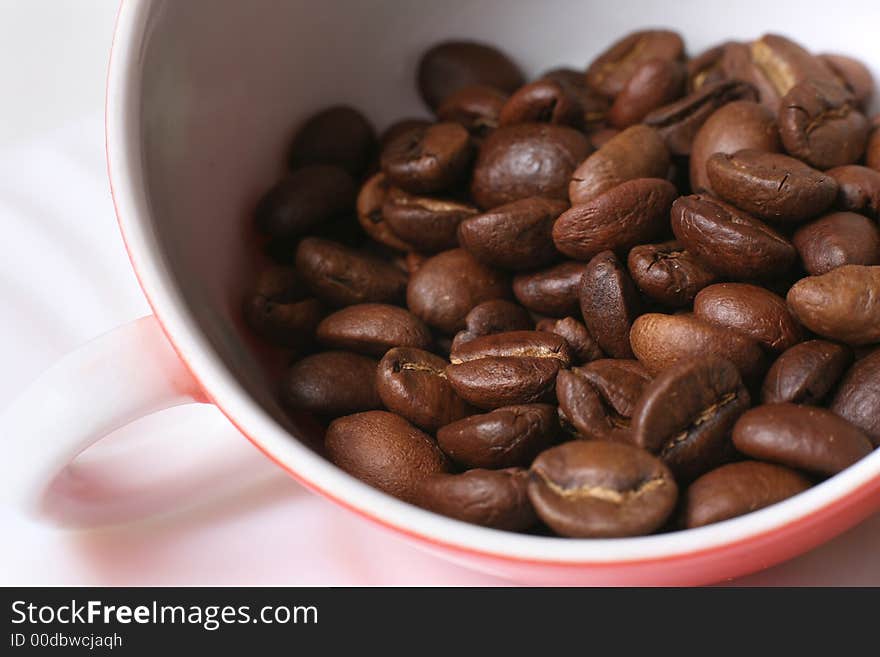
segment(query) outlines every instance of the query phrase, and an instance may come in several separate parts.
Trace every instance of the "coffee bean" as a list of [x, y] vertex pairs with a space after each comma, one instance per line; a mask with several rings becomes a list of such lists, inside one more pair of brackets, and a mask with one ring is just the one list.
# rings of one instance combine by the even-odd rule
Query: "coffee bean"
[[527, 495], [528, 472], [521, 468], [511, 468], [503, 470], [487, 470], [475, 469], [459, 474], [433, 474], [420, 483], [417, 503], [427, 509], [466, 522], [496, 529], [512, 531], [526, 531], [538, 521]]
[[727, 79], [727, 74], [722, 70], [721, 63], [725, 49], [730, 42], [726, 42], [716, 46], [711, 47], [696, 56], [689, 59], [686, 64], [687, 78], [687, 87], [689, 92], [695, 91], [705, 85]]
[[414, 194], [428, 194], [450, 190], [464, 180], [474, 155], [474, 146], [467, 131], [458, 123], [438, 123], [426, 128], [410, 130], [389, 143], [383, 150], [381, 157], [382, 170], [392, 184]]
[[876, 171], [880, 171], [880, 116], [875, 116], [872, 122], [872, 129], [866, 149], [865, 160], [865, 164]]
[[824, 169], [855, 163], [864, 154], [870, 125], [864, 115], [856, 109], [853, 96], [836, 83], [823, 83], [817, 80], [806, 80], [791, 88], [782, 100], [778, 117], [780, 136], [787, 152], [817, 168]]
[[799, 229], [792, 238], [793, 243], [807, 272], [813, 275], [821, 275], [843, 265], [880, 265], [880, 232], [874, 222], [864, 216], [848, 212], [837, 212], [822, 217]]
[[579, 127], [587, 133], [591, 133], [600, 128], [605, 121], [610, 107], [610, 99], [600, 93], [588, 85], [583, 71], [566, 68], [558, 68], [546, 72], [539, 78], [553, 81], [560, 84], [577, 97], [582, 113], [582, 120]]
[[705, 356], [680, 361], [663, 371], [647, 385], [632, 415], [632, 439], [634, 443], [659, 456], [680, 480], [691, 480], [731, 458], [730, 434], [735, 422], [750, 405], [750, 398], [735, 365], [728, 360], [715, 356]]
[[633, 282], [625, 268], [611, 251], [606, 251], [595, 256], [589, 263], [584, 273], [579, 294], [581, 312], [586, 326], [604, 352], [615, 358], [631, 358], [633, 354], [630, 346], [629, 335], [631, 324], [641, 311], [641, 302]]
[[821, 403], [838, 382], [853, 358], [852, 351], [847, 347], [822, 340], [811, 340], [791, 347], [778, 357], [769, 370], [763, 384], [761, 396], [763, 404], [790, 403], [815, 405]]
[[678, 61], [661, 59], [651, 59], [640, 64], [616, 98], [608, 114], [609, 123], [617, 128], [625, 128], [638, 123], [652, 111], [676, 100], [683, 94], [685, 83], [685, 69], [682, 63]]
[[376, 375], [376, 389], [385, 407], [403, 417], [425, 431], [432, 432], [443, 426], [467, 416], [475, 411], [456, 395], [446, 378], [445, 369], [448, 364], [443, 358], [420, 349], [405, 347], [397, 347], [388, 351], [379, 363]]
[[862, 109], [866, 108], [873, 94], [874, 83], [872, 75], [864, 63], [848, 56], [837, 54], [823, 54], [818, 56], [834, 74], [840, 84], [853, 94], [857, 106]]
[[383, 212], [383, 207], [389, 192], [390, 186], [385, 175], [380, 172], [370, 177], [362, 187], [358, 195], [356, 204], [359, 223], [367, 234], [374, 240], [393, 249], [401, 251], [407, 251], [415, 248], [395, 234], [385, 219]]
[[835, 396], [830, 408], [836, 414], [852, 423], [866, 433], [876, 447], [880, 447], [880, 349], [876, 349], [855, 363], [846, 374]]
[[484, 85], [473, 85], [464, 87], [448, 96], [436, 110], [437, 118], [442, 122], [452, 122], [460, 124], [475, 138], [481, 138], [486, 136], [499, 125], [499, 119], [502, 108], [507, 101], [508, 96], [496, 88]]
[[537, 323], [536, 330], [543, 331], [557, 334], [564, 338], [569, 346], [572, 362], [578, 364], [589, 362], [602, 357], [603, 352], [584, 324], [572, 317], [567, 317], [563, 319], [544, 319]]
[[457, 232], [459, 224], [465, 219], [476, 214], [478, 210], [471, 205], [448, 199], [413, 195], [396, 188], [390, 188], [382, 207], [382, 217], [393, 233], [415, 249], [425, 253], [432, 253], [452, 248], [458, 245]]
[[376, 136], [373, 127], [361, 113], [351, 107], [343, 106], [335, 106], [326, 109], [310, 117], [298, 131], [293, 141], [290, 154], [290, 166], [296, 168], [318, 164], [333, 165], [343, 168], [353, 177], [358, 177], [364, 172], [376, 148]]
[[688, 306], [699, 291], [716, 280], [715, 274], [703, 265], [686, 249], [678, 242], [672, 241], [659, 244], [648, 244], [637, 246], [630, 250], [627, 261], [629, 271], [636, 285], [643, 294], [662, 304], [674, 307]]
[[538, 453], [551, 446], [559, 438], [560, 430], [555, 406], [548, 404], [526, 404], [502, 407], [488, 413], [467, 417], [442, 427], [437, 433], [438, 444], [450, 458], [468, 468], [484, 468], [495, 469], [516, 466], [528, 466]]
[[778, 503], [810, 488], [811, 482], [804, 476], [788, 468], [756, 461], [745, 461], [724, 465], [703, 475], [687, 488], [684, 515], [685, 528], [696, 528], [740, 516]]
[[505, 126], [523, 123], [547, 123], [565, 125], [580, 128], [583, 124], [583, 110], [579, 98], [571, 86], [551, 79], [544, 78], [525, 85], [512, 94], [500, 112], [499, 125]]
[[798, 223], [822, 213], [832, 205], [838, 193], [838, 183], [832, 176], [816, 170], [793, 158], [781, 154], [749, 150], [742, 150], [732, 154], [716, 153], [707, 160], [706, 169], [712, 188], [717, 195], [735, 206], [760, 218], [783, 223]]
[[300, 168], [288, 174], [265, 194], [259, 202], [255, 212], [256, 225], [261, 232], [272, 238], [284, 240], [296, 238], [322, 223], [329, 222], [351, 211], [357, 192], [354, 181], [346, 171], [338, 167], [325, 165], [313, 165]]
[[513, 281], [513, 292], [519, 302], [533, 312], [554, 317], [562, 317], [579, 313], [579, 294], [580, 284], [587, 264], [579, 262], [564, 262], [544, 270], [517, 275]]
[[593, 441], [572, 441], [547, 450], [537, 458], [530, 469], [529, 496], [540, 519], [561, 536], [594, 538], [631, 536], [652, 533], [664, 524], [675, 506], [678, 490], [671, 473], [663, 463], [643, 450], [627, 444]]
[[723, 79], [741, 81], [751, 85], [757, 92], [757, 100], [765, 107], [775, 115], [779, 108], [781, 96], [778, 85], [788, 86], [783, 77], [779, 75], [778, 79], [771, 79], [768, 75], [769, 70], [765, 71], [752, 56], [752, 44], [740, 42], [728, 42], [724, 47], [719, 65]]
[[733, 431], [733, 440], [737, 450], [750, 457], [783, 465], [821, 475], [831, 476], [843, 470], [871, 452], [872, 446], [865, 434], [855, 426], [826, 409], [792, 404], [771, 404], [757, 407], [746, 412], [737, 422]]
[[663, 30], [646, 30], [632, 33], [613, 44], [593, 61], [587, 71], [586, 78], [589, 85], [609, 97], [615, 97], [622, 91], [643, 62], [655, 59], [674, 61], [684, 59], [684, 45], [680, 36], [674, 32]]
[[278, 266], [265, 269], [260, 275], [252, 293], [246, 298], [243, 309], [244, 317], [249, 326], [256, 334], [274, 344], [296, 350], [308, 345], [313, 341], [316, 328], [325, 312], [321, 303], [315, 299], [304, 295], [294, 269]]
[[328, 348], [348, 350], [369, 355], [381, 356], [392, 347], [412, 347], [418, 349], [428, 349], [432, 342], [432, 336], [427, 327], [413, 314], [402, 308], [385, 304], [366, 303], [349, 306], [326, 316], [317, 327], [317, 340]]
[[558, 250], [571, 258], [588, 260], [602, 251], [609, 250], [626, 252], [635, 245], [656, 238], [666, 226], [671, 206], [678, 194], [675, 186], [665, 180], [654, 178], [641, 178], [622, 183], [590, 201], [573, 207], [561, 214], [553, 227], [553, 240]]
[[661, 138], [655, 130], [643, 125], [635, 125], [614, 136], [598, 150], [577, 167], [571, 175], [571, 181], [568, 187], [568, 195], [573, 205], [587, 204], [609, 190], [627, 181], [642, 178], [666, 178], [670, 165], [669, 154]]
[[583, 134], [566, 126], [541, 123], [526, 123], [502, 127], [492, 132], [481, 145], [473, 173], [471, 188], [472, 199], [483, 209], [487, 210], [521, 199], [537, 196], [566, 201], [568, 183], [575, 169], [589, 153], [591, 147]]
[[288, 371], [282, 384], [281, 399], [287, 409], [308, 411], [329, 418], [382, 407], [375, 385], [377, 363], [374, 359], [353, 353], [340, 351], [327, 351], [307, 356], [293, 365]]
[[510, 283], [505, 275], [480, 263], [465, 249], [453, 249], [431, 257], [412, 275], [407, 290], [407, 305], [414, 314], [430, 326], [450, 335], [465, 328], [465, 317], [472, 308], [483, 301], [510, 297]]
[[471, 85], [484, 85], [496, 88], [503, 92], [509, 93], [523, 85], [524, 77], [517, 65], [506, 55], [494, 47], [480, 43], [468, 41], [446, 41], [435, 45], [422, 55], [418, 67], [418, 86], [421, 97], [430, 108], [436, 108], [453, 93]]
[[567, 202], [535, 197], [530, 197], [497, 207], [488, 212], [465, 219], [459, 226], [458, 238], [462, 246], [471, 252], [478, 260], [495, 267], [513, 270], [533, 269], [548, 265], [558, 258], [552, 237], [553, 226], [558, 216], [568, 208]]
[[510, 301], [503, 299], [495, 299], [478, 304], [470, 310], [465, 318], [466, 328], [455, 335], [452, 348], [481, 336], [511, 331], [530, 330], [534, 327], [534, 323], [530, 315], [525, 309]]
[[757, 341], [728, 329], [710, 324], [691, 315], [669, 315], [650, 313], [641, 316], [634, 321], [630, 335], [632, 349], [638, 359], [650, 372], [659, 373], [681, 360], [700, 357], [719, 356], [733, 362], [746, 381], [754, 381], [764, 372], [764, 354]]
[[692, 195], [678, 198], [672, 205], [671, 218], [672, 229], [676, 237], [701, 263], [721, 276], [737, 279], [760, 279], [783, 274], [793, 264], [796, 254], [794, 247], [783, 237], [768, 226], [744, 212], [721, 201], [705, 195]]
[[388, 126], [380, 136], [379, 140], [380, 152], [403, 135], [413, 131], [418, 133], [428, 128], [434, 123], [430, 120], [418, 118], [410, 118], [397, 121]]
[[408, 502], [417, 503], [420, 498], [420, 486], [427, 477], [448, 471], [448, 461], [431, 438], [399, 416], [385, 411], [370, 411], [346, 416], [333, 421], [328, 428], [325, 438], [326, 450], [331, 461], [349, 474], [382, 491]]
[[880, 219], [880, 172], [870, 168], [856, 165], [846, 165], [828, 170], [826, 174], [837, 181], [839, 188], [835, 206], [843, 210], [860, 213], [875, 219]]
[[406, 274], [391, 264], [328, 240], [311, 237], [301, 240], [296, 252], [296, 268], [306, 285], [316, 297], [333, 306], [343, 306], [369, 302], [384, 303], [395, 303], [403, 298], [407, 282]]
[[788, 293], [787, 300], [789, 307], [797, 319], [810, 330], [824, 337], [856, 346], [880, 342], [880, 266], [843, 265], [820, 276], [811, 276], [798, 281]]
[[778, 98], [782, 98], [797, 84], [806, 80], [818, 81], [824, 84], [837, 84], [836, 78], [832, 70], [819, 58], [810, 53], [798, 43], [779, 35], [767, 34], [751, 44], [750, 49], [751, 58], [757, 69], [772, 85]]

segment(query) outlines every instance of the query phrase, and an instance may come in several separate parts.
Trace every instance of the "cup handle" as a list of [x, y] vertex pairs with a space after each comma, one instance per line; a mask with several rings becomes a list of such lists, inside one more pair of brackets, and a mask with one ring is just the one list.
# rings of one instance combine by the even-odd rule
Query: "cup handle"
[[199, 385], [169, 344], [154, 316], [147, 316], [120, 327], [88, 343], [59, 361], [29, 386], [5, 412], [1, 425], [7, 433], [3, 481], [0, 485], [13, 505], [37, 517], [63, 526], [92, 527], [136, 520], [161, 511], [179, 491], [150, 491], [142, 496], [121, 500], [98, 482], [84, 481], [70, 465], [78, 455], [115, 430], [152, 413], [182, 404], [208, 402]]

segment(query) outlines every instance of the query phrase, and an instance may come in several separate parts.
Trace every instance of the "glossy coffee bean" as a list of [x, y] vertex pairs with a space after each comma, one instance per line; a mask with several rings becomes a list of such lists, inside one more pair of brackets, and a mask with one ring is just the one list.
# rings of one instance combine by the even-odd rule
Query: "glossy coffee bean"
[[783, 76], [768, 77], [768, 72], [763, 69], [759, 62], [753, 58], [753, 47], [757, 42], [750, 43], [744, 42], [728, 42], [724, 45], [719, 64], [721, 79], [732, 80], [739, 80], [751, 85], [757, 92], [759, 102], [775, 115], [778, 110], [781, 97], [784, 93], [780, 93], [779, 88], [787, 89], [790, 83]]
[[507, 100], [508, 96], [496, 88], [484, 85], [473, 85], [461, 89], [448, 96], [436, 110], [437, 119], [442, 122], [452, 122], [460, 124], [475, 138], [482, 138], [498, 127], [501, 110]]
[[568, 193], [572, 205], [581, 205], [589, 202], [622, 183], [639, 178], [666, 178], [670, 165], [669, 154], [662, 140], [656, 131], [644, 125], [635, 125], [616, 135], [578, 166], [571, 176]]
[[519, 302], [534, 313], [555, 317], [563, 317], [579, 313], [579, 291], [583, 274], [587, 267], [587, 263], [568, 261], [546, 269], [517, 275], [513, 281], [513, 292]]
[[407, 275], [392, 264], [328, 240], [312, 237], [301, 240], [296, 251], [296, 269], [306, 285], [316, 297], [333, 306], [343, 306], [369, 302], [392, 303], [402, 300], [407, 284]]
[[576, 130], [565, 126], [542, 123], [525, 123], [502, 127], [492, 132], [481, 145], [473, 173], [471, 188], [472, 199], [483, 209], [487, 210], [521, 199], [537, 196], [566, 201], [568, 184], [575, 169], [587, 156], [591, 148], [585, 136]]
[[420, 486], [426, 477], [448, 471], [448, 461], [430, 437], [397, 415], [384, 411], [370, 411], [346, 416], [333, 421], [327, 429], [325, 443], [328, 456], [333, 463], [348, 473], [370, 485], [405, 501], [417, 503], [420, 496]]
[[880, 445], [880, 349], [876, 349], [855, 363], [845, 375], [830, 407], [832, 411], [861, 429], [872, 441], [875, 447]]
[[678, 489], [670, 471], [659, 459], [632, 445], [598, 441], [572, 441], [550, 449], [541, 454], [531, 466], [528, 493], [538, 517], [559, 535], [572, 537], [601, 538], [648, 534], [660, 528], [671, 514], [678, 496]]
[[555, 220], [568, 208], [567, 202], [537, 197], [530, 197], [497, 207], [487, 212], [465, 219], [458, 228], [458, 242], [479, 260], [489, 265], [510, 270], [522, 270], [535, 269], [550, 264], [559, 257], [552, 240], [552, 231]]
[[573, 259], [588, 260], [602, 251], [610, 250], [624, 253], [637, 244], [652, 240], [660, 235], [667, 224], [670, 209], [678, 194], [675, 186], [665, 180], [656, 178], [641, 178], [622, 183], [590, 201], [573, 207], [561, 214], [553, 227], [553, 241], [560, 252]]
[[334, 106], [326, 109], [310, 117], [297, 132], [292, 144], [290, 154], [290, 166], [296, 168], [318, 164], [333, 165], [343, 168], [353, 177], [359, 177], [365, 170], [376, 149], [376, 136], [373, 127], [361, 113], [351, 107], [343, 106]]
[[602, 126], [606, 120], [611, 103], [610, 99], [588, 85], [583, 71], [567, 68], [558, 68], [546, 72], [540, 76], [540, 79], [551, 80], [561, 84], [577, 97], [582, 113], [582, 119], [579, 129], [591, 134]]
[[469, 311], [481, 302], [510, 296], [510, 286], [507, 276], [479, 262], [465, 249], [453, 249], [436, 255], [426, 260], [412, 276], [407, 289], [407, 305], [412, 312], [430, 326], [450, 335], [465, 328], [465, 318]]
[[733, 440], [737, 450], [755, 459], [776, 463], [815, 474], [830, 476], [836, 474], [871, 452], [872, 446], [865, 434], [855, 426], [826, 409], [792, 404], [771, 404], [757, 407], [743, 414], [734, 427]]
[[385, 407], [403, 417], [425, 431], [432, 432], [449, 423], [454, 422], [470, 414], [474, 410], [456, 395], [446, 378], [445, 371], [447, 361], [434, 354], [418, 349], [406, 347], [396, 347], [388, 351], [379, 363], [376, 373], [376, 389]]
[[459, 474], [435, 474], [428, 477], [419, 484], [417, 504], [427, 509], [458, 520], [494, 529], [512, 531], [526, 531], [536, 523], [537, 519], [527, 494], [528, 472], [521, 468], [511, 468], [504, 470], [487, 470], [475, 469]]
[[381, 156], [382, 171], [393, 185], [413, 194], [428, 194], [450, 190], [463, 181], [466, 176], [474, 154], [474, 146], [467, 131], [457, 123], [439, 123], [423, 129], [413, 129], [396, 138], [383, 149]]
[[632, 353], [629, 341], [629, 333], [632, 323], [641, 311], [641, 302], [634, 284], [626, 269], [612, 252], [606, 251], [595, 256], [589, 263], [583, 277], [579, 294], [581, 312], [586, 326], [604, 352], [615, 358], [632, 358]]
[[716, 280], [716, 276], [711, 270], [704, 266], [685, 248], [679, 242], [671, 241], [659, 244], [646, 244], [637, 246], [630, 250], [627, 261], [629, 271], [636, 285], [643, 294], [655, 301], [668, 306], [681, 307], [689, 305], [699, 291]]
[[414, 248], [396, 234], [385, 220], [383, 213], [383, 207], [390, 190], [390, 185], [385, 175], [380, 172], [370, 177], [361, 188], [357, 198], [356, 206], [358, 219], [361, 226], [370, 238], [386, 246], [399, 251], [408, 251]]
[[723, 199], [741, 209], [763, 219], [781, 223], [798, 223], [822, 213], [831, 206], [838, 194], [838, 183], [832, 176], [821, 172], [789, 156], [752, 150], [743, 150], [732, 154], [716, 153], [707, 160], [706, 169], [713, 191]]
[[773, 86], [778, 97], [782, 98], [796, 85], [805, 80], [815, 80], [825, 84], [838, 83], [833, 71], [820, 58], [813, 55], [801, 45], [783, 36], [774, 34], [766, 34], [750, 45], [750, 56], [757, 68]]
[[311, 412], [321, 416], [334, 417], [382, 407], [381, 401], [376, 390], [376, 361], [366, 356], [342, 351], [326, 351], [307, 356], [293, 365], [286, 374], [281, 389], [281, 399], [286, 408]]
[[717, 199], [704, 195], [693, 195], [678, 198], [673, 204], [671, 215], [672, 229], [677, 239], [705, 265], [721, 276], [736, 279], [759, 279], [777, 276], [786, 272], [795, 260], [796, 254], [794, 247], [782, 236], [765, 224], [746, 213]]
[[436, 108], [453, 93], [471, 85], [484, 85], [496, 88], [508, 94], [524, 84], [524, 77], [518, 66], [504, 53], [490, 45], [469, 41], [445, 41], [437, 44], [424, 53], [419, 61], [417, 78], [419, 91], [422, 98], [429, 107]]
[[820, 218], [802, 227], [793, 235], [792, 242], [797, 250], [805, 270], [812, 275], [821, 275], [843, 265], [880, 265], [880, 230], [874, 222], [864, 216], [850, 212], [836, 212]]
[[769, 369], [762, 386], [761, 399], [764, 404], [786, 403], [807, 404], [813, 405], [821, 403], [836, 385], [853, 358], [852, 351], [845, 346], [822, 340], [810, 340], [791, 347], [780, 355]]
[[413, 195], [396, 188], [390, 188], [382, 207], [382, 215], [386, 224], [396, 235], [413, 248], [424, 253], [433, 253], [458, 246], [457, 229], [462, 221], [478, 212], [472, 205], [448, 199]]
[[862, 110], [867, 106], [872, 97], [874, 89], [874, 80], [868, 68], [860, 61], [844, 55], [836, 54], [823, 54], [818, 57], [831, 69], [837, 79], [854, 97], [856, 105]]
[[750, 406], [750, 398], [735, 365], [728, 360], [714, 356], [685, 359], [664, 370], [646, 386], [632, 415], [631, 435], [634, 443], [661, 457], [679, 479], [690, 480], [728, 460], [732, 455], [730, 433], [736, 420]]
[[576, 364], [586, 363], [600, 358], [604, 355], [596, 340], [592, 336], [584, 324], [572, 317], [568, 317], [561, 319], [544, 319], [537, 323], [536, 330], [543, 331], [557, 334], [565, 339], [569, 346], [572, 362]]
[[837, 181], [839, 189], [835, 206], [842, 210], [859, 213], [875, 219], [880, 219], [880, 172], [867, 167], [855, 165], [846, 165], [828, 170], [826, 173]]
[[453, 460], [468, 468], [484, 468], [495, 469], [516, 466], [528, 466], [539, 453], [558, 441], [560, 430], [555, 406], [548, 404], [526, 404], [502, 407], [488, 413], [470, 416], [442, 427], [437, 433], [439, 447]]
[[298, 349], [311, 343], [314, 339], [315, 331], [325, 312], [321, 303], [313, 298], [307, 297], [293, 269], [279, 266], [273, 266], [261, 272], [253, 291], [246, 299], [243, 308], [244, 318], [251, 329], [262, 338], [278, 346], [294, 349]]
[[414, 315], [405, 309], [395, 306], [384, 304], [366, 303], [349, 306], [326, 316], [317, 327], [317, 339], [323, 345], [332, 349], [340, 349], [377, 356], [381, 356], [392, 347], [410, 347], [418, 349], [426, 349], [431, 346], [432, 336], [426, 325]]
[[608, 114], [608, 119], [611, 125], [622, 129], [641, 122], [644, 117], [652, 111], [676, 100], [683, 94], [685, 85], [685, 67], [680, 61], [657, 58], [645, 61], [636, 69], [620, 93], [616, 96]]
[[591, 63], [587, 71], [586, 78], [589, 85], [609, 97], [614, 97], [621, 93], [634, 74], [645, 61], [656, 59], [674, 61], [684, 59], [684, 45], [680, 36], [676, 33], [664, 30], [647, 30], [632, 33], [614, 43]]
[[811, 485], [810, 481], [798, 472], [782, 466], [754, 461], [745, 461], [724, 465], [703, 475], [687, 488], [684, 515], [684, 527], [689, 528], [700, 527], [747, 514], [780, 502], [808, 489]]
[[565, 125], [580, 128], [583, 124], [583, 108], [573, 86], [551, 79], [543, 78], [523, 86], [511, 95], [500, 112], [499, 125], [505, 126], [523, 123], [547, 123]]
[[466, 329], [457, 333], [453, 341], [453, 348], [481, 336], [511, 331], [530, 330], [534, 327], [534, 323], [528, 311], [514, 303], [505, 299], [495, 299], [478, 304], [470, 310], [465, 318]]
[[286, 175], [282, 180], [269, 190], [259, 202], [255, 212], [256, 225], [263, 234], [275, 239], [286, 240], [299, 237], [315, 227], [351, 212], [357, 193], [354, 181], [344, 169], [327, 165], [313, 165], [300, 168]]
[[787, 300], [789, 307], [795, 316], [803, 325], [821, 336], [855, 346], [872, 344], [880, 342], [880, 266], [845, 265], [820, 276], [810, 276], [799, 281], [788, 291]]

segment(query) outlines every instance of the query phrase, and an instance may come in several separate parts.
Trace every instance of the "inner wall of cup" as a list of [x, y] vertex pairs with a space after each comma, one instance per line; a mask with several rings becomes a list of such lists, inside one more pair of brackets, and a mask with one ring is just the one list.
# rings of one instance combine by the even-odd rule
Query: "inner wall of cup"
[[820, 22], [814, 18], [827, 12], [827, 3], [746, 1], [737, 3], [694, 1], [661, 3], [645, 0], [619, 0], [611, 5], [559, 0], [538, 3], [530, 0], [418, 2], [403, 0], [337, 0], [329, 2], [275, 2], [271, 0], [190, 0], [154, 2], [143, 57], [142, 134], [151, 218], [169, 267], [192, 314], [231, 371], [263, 406], [288, 426], [265, 368], [265, 356], [242, 324], [240, 307], [255, 268], [251, 216], [256, 200], [284, 172], [287, 147], [298, 125], [313, 112], [332, 104], [351, 104], [365, 113], [380, 130], [397, 118], [428, 115], [414, 88], [415, 69], [420, 53], [430, 44], [445, 38], [468, 38], [494, 43], [512, 55], [530, 76], [563, 65], [580, 68], [618, 36], [634, 29], [666, 26], [683, 33], [690, 54], [727, 39], [751, 39], [767, 32], [785, 33], [818, 52], [841, 52], [862, 58], [880, 81], [880, 42], [874, 33], [880, 16], [874, 1], [843, 3], [840, 11]]

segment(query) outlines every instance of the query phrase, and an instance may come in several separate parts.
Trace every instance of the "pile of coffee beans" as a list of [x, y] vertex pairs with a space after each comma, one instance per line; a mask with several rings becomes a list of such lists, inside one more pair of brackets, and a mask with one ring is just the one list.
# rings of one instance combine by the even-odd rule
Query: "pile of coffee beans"
[[744, 514], [791, 497], [867, 456], [880, 440], [880, 118], [865, 116], [874, 86], [866, 66], [848, 56], [812, 53], [786, 37], [768, 34], [752, 42], [727, 42], [689, 59], [678, 33], [652, 29], [631, 34], [610, 46], [584, 70], [557, 68], [529, 81], [511, 58], [488, 44], [443, 41], [421, 55], [417, 88], [434, 117], [400, 119], [379, 136], [362, 113], [343, 105], [319, 112], [298, 129], [289, 152], [289, 171], [259, 202], [254, 216], [261, 252], [271, 258], [244, 306], [246, 322], [288, 368], [278, 383], [281, 403], [293, 414], [309, 413], [324, 426], [324, 454], [344, 471], [398, 498], [451, 517], [497, 529], [575, 537], [619, 537], [698, 527]]

